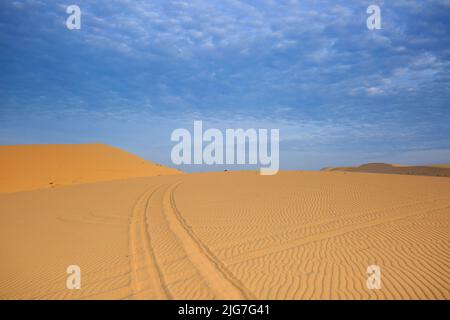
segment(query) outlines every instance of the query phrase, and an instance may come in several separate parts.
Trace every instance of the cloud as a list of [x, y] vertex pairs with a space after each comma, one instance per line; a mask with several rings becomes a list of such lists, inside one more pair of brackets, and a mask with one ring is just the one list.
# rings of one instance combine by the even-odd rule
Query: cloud
[[187, 125], [196, 118], [220, 125], [238, 125], [250, 127], [273, 126], [281, 128], [286, 148], [294, 150], [312, 148], [320, 150], [368, 148], [390, 150], [418, 147], [433, 149], [450, 147], [443, 137], [450, 135], [448, 104], [450, 100], [450, 69], [447, 39], [450, 34], [447, 12], [448, 0], [376, 2], [382, 9], [382, 30], [369, 31], [366, 27], [366, 4], [356, 1], [311, 1], [208, 1], [78, 0], [82, 13], [82, 27], [78, 32], [65, 29], [65, 5], [58, 1], [17, 0], [0, 4], [0, 44], [5, 54], [0, 55], [0, 100], [0, 119], [4, 123], [27, 117], [39, 127], [42, 119], [56, 118], [60, 121], [77, 121], [89, 123], [92, 119], [113, 124], [129, 122], [145, 131], [155, 123], [165, 123], [168, 131], [172, 126]]

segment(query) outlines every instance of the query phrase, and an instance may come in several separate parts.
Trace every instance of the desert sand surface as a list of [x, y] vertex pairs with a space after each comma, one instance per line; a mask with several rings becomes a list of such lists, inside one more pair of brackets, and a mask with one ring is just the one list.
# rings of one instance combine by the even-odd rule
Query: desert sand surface
[[[274, 176], [263, 176], [251, 171], [156, 176], [64, 186], [30, 191], [0, 194], [0, 299], [449, 299], [450, 250], [450, 179], [434, 177], [360, 173], [283, 171]], [[66, 289], [66, 267], [75, 264], [81, 267], [81, 290]], [[381, 290], [369, 290], [366, 285], [368, 266], [374, 264], [381, 267]]]
[[373, 173], [396, 174], [418, 175], [427, 176], [446, 177], [450, 177], [450, 165], [446, 164], [436, 165], [412, 166], [403, 165], [397, 164], [375, 163], [369, 163], [354, 167], [328, 167], [321, 170], [324, 171], [336, 171], [359, 172]]
[[445, 168], [450, 168], [450, 164], [435, 164], [433, 165], [428, 165], [432, 167]]
[[105, 144], [93, 143], [92, 144], [32, 145], [0, 146], [0, 193], [21, 191], [44, 188], [49, 188], [58, 186], [111, 180], [145, 176], [154, 176], [162, 174], [176, 174], [180, 171], [149, 162], [125, 151]]

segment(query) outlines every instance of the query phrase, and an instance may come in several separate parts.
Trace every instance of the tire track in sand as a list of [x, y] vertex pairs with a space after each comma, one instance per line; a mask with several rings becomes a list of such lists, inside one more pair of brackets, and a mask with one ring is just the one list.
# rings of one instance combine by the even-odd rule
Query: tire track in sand
[[172, 297], [166, 286], [165, 282], [155, 256], [151, 241], [150, 235], [148, 231], [148, 206], [150, 201], [155, 193], [162, 186], [158, 186], [146, 191], [137, 201], [133, 209], [130, 224], [130, 236], [129, 240], [130, 250], [131, 282], [132, 294], [132, 298], [141, 299], [171, 299]]
[[180, 181], [168, 187], [163, 198], [163, 205], [168, 224], [173, 233], [178, 237], [189, 260], [192, 262], [213, 291], [218, 299], [256, 299], [256, 297], [237, 280], [225, 267], [221, 261], [217, 259], [213, 253], [209, 249], [197, 236], [180, 213], [176, 206], [174, 198], [174, 192], [180, 184]]

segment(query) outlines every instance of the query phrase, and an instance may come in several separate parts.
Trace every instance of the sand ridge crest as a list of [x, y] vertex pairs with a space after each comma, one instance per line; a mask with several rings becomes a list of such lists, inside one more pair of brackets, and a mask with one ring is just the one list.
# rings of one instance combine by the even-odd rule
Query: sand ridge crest
[[104, 144], [94, 143], [92, 144], [64, 144], [4, 146], [0, 146], [0, 193], [25, 191], [43, 188], [53, 188], [65, 185], [79, 184], [147, 176], [152, 176], [182, 173], [180, 171], [150, 162], [118, 148]]
[[373, 173], [393, 174], [416, 175], [428, 176], [445, 177], [450, 177], [450, 165], [435, 165], [413, 166], [403, 165], [397, 164], [375, 163], [369, 163], [367, 164], [363, 164], [359, 166], [353, 167], [350, 166], [346, 167], [327, 167], [320, 170], [323, 171], [337, 171], [350, 172]]

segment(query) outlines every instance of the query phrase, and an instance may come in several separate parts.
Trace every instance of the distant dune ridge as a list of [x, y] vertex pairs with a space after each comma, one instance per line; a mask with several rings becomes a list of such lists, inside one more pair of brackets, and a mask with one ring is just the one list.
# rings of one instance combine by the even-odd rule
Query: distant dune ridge
[[65, 185], [77, 184], [137, 177], [163, 175], [181, 173], [178, 170], [155, 164], [115, 147], [104, 144], [94, 143], [90, 144], [69, 144], [0, 146], [0, 192], [14, 192]]
[[354, 167], [330, 167], [324, 168], [320, 171], [337, 171], [358, 172], [375, 173], [396, 174], [419, 175], [427, 176], [446, 177], [450, 177], [450, 165], [446, 164], [438, 165], [410, 166], [400, 165], [396, 164], [376, 163], [369, 163]]

